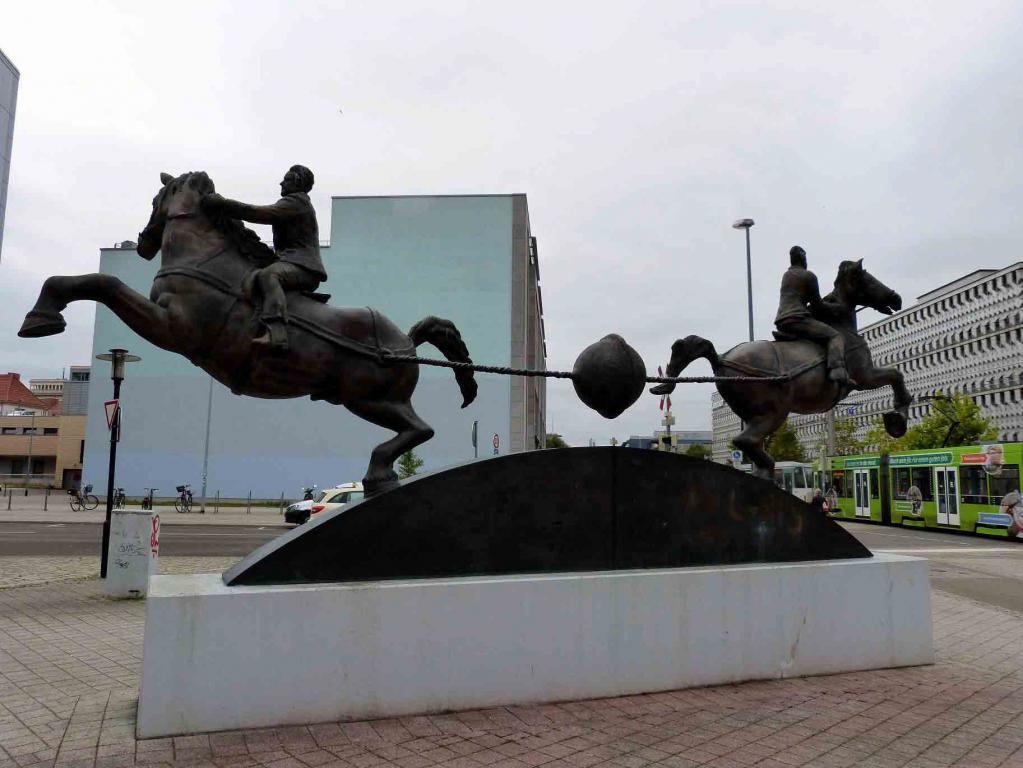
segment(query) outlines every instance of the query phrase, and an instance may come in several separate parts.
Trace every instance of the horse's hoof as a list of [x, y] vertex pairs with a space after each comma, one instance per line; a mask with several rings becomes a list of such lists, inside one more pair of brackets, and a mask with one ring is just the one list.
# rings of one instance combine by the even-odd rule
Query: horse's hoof
[[887, 434], [894, 438], [901, 438], [906, 434], [907, 428], [907, 420], [905, 416], [898, 412], [892, 411], [883, 414], [883, 421]]
[[649, 392], [654, 395], [664, 395], [669, 394], [675, 390], [675, 384], [671, 383], [662, 383], [650, 388]]
[[65, 330], [66, 323], [63, 317], [58, 313], [52, 313], [32, 311], [27, 314], [22, 326], [18, 333], [18, 337], [29, 338], [36, 338], [59, 334]]

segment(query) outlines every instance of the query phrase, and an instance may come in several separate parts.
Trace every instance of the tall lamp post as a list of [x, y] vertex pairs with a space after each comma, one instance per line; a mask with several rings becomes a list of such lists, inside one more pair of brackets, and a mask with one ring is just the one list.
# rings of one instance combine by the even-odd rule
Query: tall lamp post
[[[118, 401], [110, 427], [110, 446], [108, 468], [108, 480], [106, 502], [106, 510], [102, 533], [101, 571], [100, 578], [106, 578], [114, 491], [116, 454], [117, 443], [120, 437], [121, 409]], [[125, 363], [141, 361], [141, 357], [129, 354], [126, 349], [115, 348], [106, 353], [97, 355], [97, 359], [111, 362], [111, 378], [114, 384], [114, 400], [119, 401], [121, 383], [124, 377]]]
[[734, 222], [732, 226], [736, 229], [745, 230], [747, 271], [748, 307], [749, 340], [754, 342], [753, 310], [752, 297], [751, 272], [750, 237], [750, 228], [755, 224], [754, 220], [748, 218], [744, 218]]

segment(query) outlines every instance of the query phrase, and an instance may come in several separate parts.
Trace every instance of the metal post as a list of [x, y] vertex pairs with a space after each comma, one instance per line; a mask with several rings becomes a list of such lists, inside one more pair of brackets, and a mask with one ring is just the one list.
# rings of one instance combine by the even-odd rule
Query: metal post
[[213, 388], [213, 379], [211, 375], [209, 383], [207, 409], [202, 474], [202, 484], [200, 505], [203, 512], [205, 512], [205, 508], [207, 489], [209, 446], [210, 438]]
[[35, 414], [34, 410], [31, 416], [30, 438], [28, 452], [28, 457], [26, 475], [26, 490], [25, 495], [28, 496], [28, 487], [31, 481], [32, 472], [33, 450], [33, 444], [35, 432]]
[[[113, 491], [115, 479], [116, 452], [120, 418], [120, 409], [118, 408], [110, 430], [110, 443], [108, 467], [108, 477], [105, 518], [102, 531], [101, 578], [107, 578], [108, 554], [113, 504]], [[119, 401], [121, 378], [113, 378], [114, 386], [114, 399]]]
[[48, 511], [48, 499], [50, 494], [50, 490], [48, 487], [45, 492], [44, 499], [44, 511]]
[[753, 309], [752, 296], [751, 260], [750, 249], [750, 228], [748, 225], [745, 229], [747, 258], [747, 275], [748, 297], [748, 311], [749, 333], [749, 341], [754, 341]]
[[246, 515], [250, 514], [251, 510], [251, 506], [252, 494], [251, 489], [248, 493], [246, 509]]

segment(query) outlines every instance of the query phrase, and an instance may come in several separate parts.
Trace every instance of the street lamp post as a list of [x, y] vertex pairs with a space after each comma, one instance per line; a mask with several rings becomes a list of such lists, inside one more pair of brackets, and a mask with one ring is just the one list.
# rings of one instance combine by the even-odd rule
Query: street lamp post
[[117, 443], [120, 437], [121, 414], [119, 401], [120, 387], [124, 377], [124, 367], [126, 362], [136, 362], [142, 360], [139, 356], [128, 354], [127, 349], [113, 348], [107, 353], [97, 355], [97, 359], [111, 362], [111, 378], [114, 384], [114, 400], [118, 402], [110, 427], [110, 445], [108, 467], [108, 480], [106, 500], [106, 510], [102, 533], [101, 571], [100, 578], [106, 578], [107, 573], [109, 544], [113, 503]]
[[747, 271], [748, 307], [749, 340], [754, 342], [753, 312], [751, 274], [750, 235], [750, 228], [755, 224], [754, 220], [747, 218], [735, 221], [732, 228], [745, 230]]

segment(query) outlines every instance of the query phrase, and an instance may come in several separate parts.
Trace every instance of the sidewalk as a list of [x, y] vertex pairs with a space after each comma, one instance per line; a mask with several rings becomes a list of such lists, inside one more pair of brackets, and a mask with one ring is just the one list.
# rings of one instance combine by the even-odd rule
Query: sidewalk
[[[244, 508], [232, 508], [213, 514], [211, 510], [204, 514], [193, 512], [185, 514], [175, 512], [173, 507], [158, 507], [153, 511], [160, 516], [161, 525], [185, 524], [190, 525], [227, 525], [282, 526], [286, 525], [283, 515], [276, 510], [256, 509], [247, 515]], [[18, 509], [16, 503], [9, 512], [6, 507], [0, 508], [0, 522], [53, 523], [103, 523], [106, 509], [102, 506], [92, 511], [72, 512], [64, 501], [63, 505], [51, 504], [49, 510], [35, 509]], [[139, 507], [127, 507], [136, 511]]]
[[[765, 768], [818, 767], [914, 768], [1023, 766], [1023, 615], [936, 591], [933, 598], [937, 662], [934, 666], [753, 683], [601, 700], [484, 710], [354, 723], [329, 723], [136, 741], [134, 727], [143, 633], [144, 602], [106, 600], [98, 579], [38, 587], [0, 588], [0, 768], [117, 768], [131, 765], [233, 768], [266, 765], [281, 768], [332, 767], [563, 768], [664, 766], [668, 768], [761, 766]], [[161, 558], [161, 572], [216, 570], [226, 564], [207, 559]], [[273, 659], [252, 659], [252, 663], [273, 664]]]

